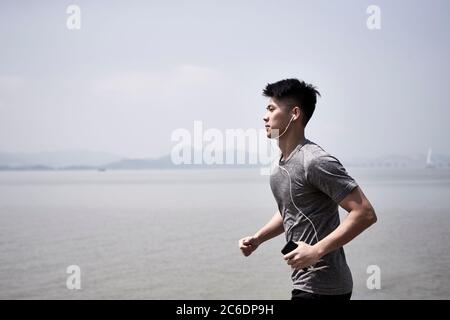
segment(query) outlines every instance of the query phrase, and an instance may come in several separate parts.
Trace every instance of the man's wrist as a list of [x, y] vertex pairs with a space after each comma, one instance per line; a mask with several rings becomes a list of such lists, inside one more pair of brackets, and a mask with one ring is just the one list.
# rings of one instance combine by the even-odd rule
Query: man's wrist
[[253, 237], [257, 240], [258, 244], [259, 245], [264, 242], [264, 241], [260, 234], [258, 232], [254, 234]]
[[324, 243], [320, 241], [321, 242], [316, 243], [313, 247], [315, 247], [317, 255], [318, 255], [319, 259], [323, 257], [323, 256], [327, 254], [325, 247], [324, 248]]

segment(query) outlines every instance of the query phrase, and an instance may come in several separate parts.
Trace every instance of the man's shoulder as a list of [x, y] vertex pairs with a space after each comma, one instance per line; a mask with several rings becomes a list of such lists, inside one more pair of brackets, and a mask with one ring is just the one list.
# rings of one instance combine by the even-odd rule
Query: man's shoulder
[[302, 158], [304, 170], [306, 179], [312, 172], [320, 173], [325, 172], [332, 172], [337, 168], [341, 168], [342, 166], [341, 162], [334, 156], [325, 150], [317, 144], [311, 141], [310, 141], [301, 148], [303, 156]]
[[320, 146], [312, 141], [308, 140], [308, 141], [301, 149], [301, 150], [303, 154], [303, 161], [305, 168], [323, 161], [327, 161], [328, 158], [332, 156]]

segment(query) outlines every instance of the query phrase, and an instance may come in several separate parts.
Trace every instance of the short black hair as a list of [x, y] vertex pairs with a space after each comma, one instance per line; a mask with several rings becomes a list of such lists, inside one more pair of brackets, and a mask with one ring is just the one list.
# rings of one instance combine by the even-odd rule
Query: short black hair
[[289, 107], [291, 108], [297, 105], [299, 106], [305, 115], [303, 123], [306, 127], [306, 125], [312, 116], [314, 112], [317, 99], [317, 95], [321, 96], [317, 89], [312, 85], [294, 78], [290, 79], [286, 79], [273, 83], [268, 83], [263, 91], [264, 96], [284, 101], [288, 101]]

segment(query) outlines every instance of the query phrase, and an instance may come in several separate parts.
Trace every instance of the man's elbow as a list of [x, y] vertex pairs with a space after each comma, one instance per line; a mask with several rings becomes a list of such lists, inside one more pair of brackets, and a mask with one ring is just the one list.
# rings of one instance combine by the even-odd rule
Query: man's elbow
[[367, 226], [368, 227], [376, 223], [378, 219], [374, 209], [372, 206], [371, 206], [364, 208], [364, 214], [363, 214], [365, 222], [366, 222]]

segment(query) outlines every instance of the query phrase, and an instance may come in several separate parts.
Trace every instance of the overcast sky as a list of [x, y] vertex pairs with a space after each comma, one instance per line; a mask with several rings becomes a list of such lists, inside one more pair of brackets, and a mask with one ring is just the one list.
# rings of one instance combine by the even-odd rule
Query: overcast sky
[[[105, 151], [129, 157], [156, 157], [168, 153], [176, 143], [171, 141], [171, 133], [178, 128], [193, 130], [194, 120], [203, 121], [204, 129], [262, 128], [266, 102], [260, 93], [267, 83], [290, 77], [296, 77], [316, 85], [322, 95], [305, 135], [334, 154], [341, 156], [375, 156], [393, 153], [425, 153], [430, 146], [437, 153], [450, 153], [449, 102], [450, 64], [449, 59], [450, 1], [297, 1], [88, 1], [0, 1], [0, 151], [9, 152], [82, 149]], [[72, 3], [81, 8], [81, 30], [68, 30], [66, 8]], [[368, 30], [366, 8], [373, 3], [381, 8], [381, 30]]]

